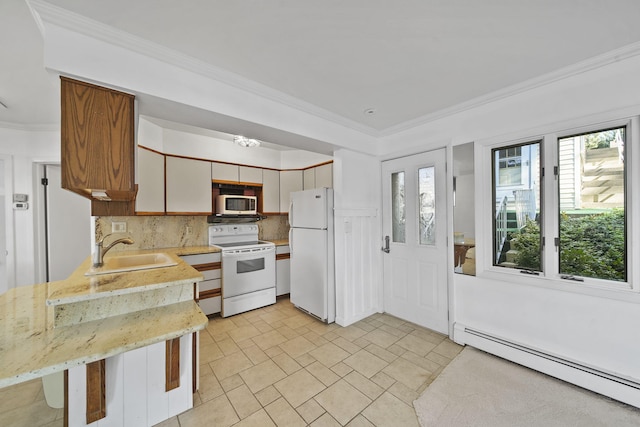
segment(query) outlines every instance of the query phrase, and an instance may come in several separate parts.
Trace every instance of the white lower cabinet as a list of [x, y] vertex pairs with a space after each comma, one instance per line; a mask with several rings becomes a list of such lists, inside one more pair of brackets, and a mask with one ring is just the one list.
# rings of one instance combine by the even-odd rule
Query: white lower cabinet
[[199, 306], [205, 315], [209, 315], [221, 312], [221, 254], [219, 253], [211, 253], [192, 255], [181, 256], [182, 259], [204, 275], [204, 280], [198, 284], [198, 293], [197, 298]]
[[69, 426], [114, 427], [130, 427], [152, 426], [179, 414], [193, 407], [192, 380], [192, 333], [180, 337], [180, 364], [179, 387], [166, 392], [166, 342], [161, 342], [110, 357], [105, 360], [105, 392], [106, 416], [89, 424], [86, 423], [87, 389], [86, 366], [82, 365], [68, 370], [68, 400]]
[[276, 246], [276, 296], [278, 296], [290, 293], [290, 249], [288, 245]]

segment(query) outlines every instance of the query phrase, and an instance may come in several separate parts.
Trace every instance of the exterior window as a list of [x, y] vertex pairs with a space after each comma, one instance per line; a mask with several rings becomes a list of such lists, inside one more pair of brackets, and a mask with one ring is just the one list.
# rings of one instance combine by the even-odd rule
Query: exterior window
[[593, 127], [562, 133], [550, 133], [535, 141], [492, 148], [493, 244], [493, 266], [560, 280], [599, 286], [620, 287], [621, 283], [629, 285], [630, 271], [633, 267], [629, 264], [629, 199], [637, 191], [628, 177], [629, 147], [632, 146], [630, 127], [634, 120], [613, 122], [608, 126]]
[[564, 275], [621, 281], [626, 281], [626, 240], [625, 233], [626, 215], [625, 168], [624, 151], [626, 127], [617, 128], [564, 137], [558, 140], [559, 166], [558, 178], [559, 210], [559, 273]]
[[493, 188], [494, 208], [493, 222], [494, 234], [494, 257], [493, 264], [500, 267], [517, 268], [535, 271], [541, 271], [541, 238], [540, 225], [542, 219], [540, 201], [540, 141], [492, 150], [494, 184]]

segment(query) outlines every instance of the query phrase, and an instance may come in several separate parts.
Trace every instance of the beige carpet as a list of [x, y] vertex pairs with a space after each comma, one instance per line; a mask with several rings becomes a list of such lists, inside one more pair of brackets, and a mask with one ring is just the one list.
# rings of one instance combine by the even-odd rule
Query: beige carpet
[[640, 426], [640, 409], [618, 402], [470, 347], [466, 348], [453, 360], [413, 404], [422, 427], [441, 426], [583, 426], [587, 427], [598, 426]]

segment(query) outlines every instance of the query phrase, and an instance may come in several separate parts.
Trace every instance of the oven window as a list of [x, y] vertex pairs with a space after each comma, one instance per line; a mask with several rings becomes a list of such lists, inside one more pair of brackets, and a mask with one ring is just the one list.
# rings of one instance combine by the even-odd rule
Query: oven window
[[264, 270], [265, 266], [265, 257], [255, 259], [247, 260], [243, 260], [237, 261], [237, 274], [243, 273], [247, 273], [255, 271]]

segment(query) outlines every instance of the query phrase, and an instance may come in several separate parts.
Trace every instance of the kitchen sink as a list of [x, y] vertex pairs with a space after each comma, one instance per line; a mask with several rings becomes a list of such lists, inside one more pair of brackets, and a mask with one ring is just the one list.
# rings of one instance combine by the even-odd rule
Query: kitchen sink
[[105, 257], [103, 266], [99, 267], [92, 267], [84, 274], [87, 276], [125, 272], [148, 269], [167, 267], [177, 265], [175, 260], [165, 253], [153, 253], [149, 254], [125, 255]]

